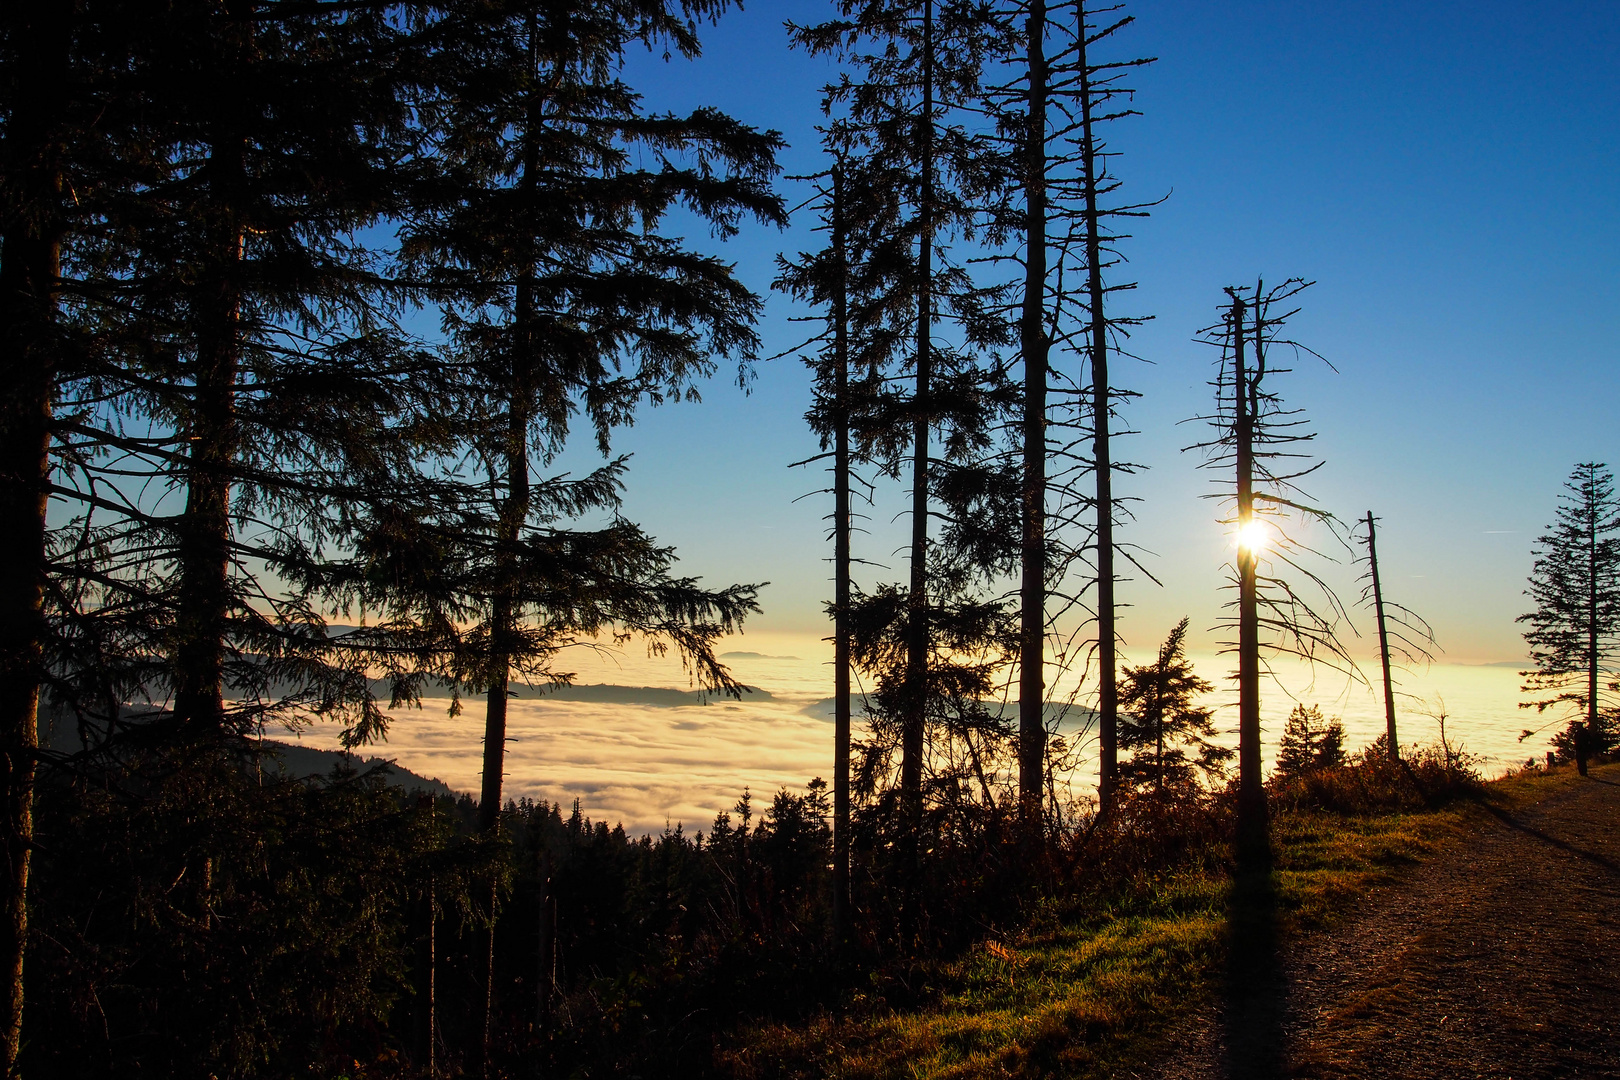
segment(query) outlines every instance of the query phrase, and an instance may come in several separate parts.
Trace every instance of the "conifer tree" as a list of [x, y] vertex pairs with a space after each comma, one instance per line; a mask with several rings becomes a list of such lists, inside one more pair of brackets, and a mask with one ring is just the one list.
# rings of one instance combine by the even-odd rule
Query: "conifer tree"
[[116, 726], [121, 701], [146, 695], [163, 704], [187, 739], [216, 743], [264, 724], [273, 715], [341, 714], [363, 738], [382, 722], [361, 670], [334, 665], [322, 618], [281, 587], [318, 574], [322, 548], [343, 534], [346, 514], [408, 466], [415, 450], [396, 424], [420, 374], [389, 319], [389, 289], [376, 275], [361, 232], [397, 210], [410, 130], [397, 74], [403, 25], [382, 9], [239, 2], [125, 12], [127, 56], [115, 89], [138, 102], [105, 139], [134, 177], [103, 201], [99, 226], [75, 242], [73, 294], [99, 357], [62, 404], [60, 496], [77, 516], [63, 535], [81, 539], [56, 553], [57, 592], [73, 600], [61, 616], [97, 662], [67, 656], [63, 680], [116, 677], [105, 722]]
[[[967, 0], [850, 0], [839, 5], [841, 20], [791, 28], [796, 43], [812, 52], [838, 55], [854, 69], [829, 87], [826, 108], [838, 114], [849, 135], [850, 162], [875, 200], [857, 225], [863, 256], [855, 272], [863, 301], [851, 306], [851, 326], [862, 339], [860, 362], [890, 381], [866, 434], [873, 453], [892, 474], [910, 480], [910, 579], [904, 590], [881, 588], [862, 609], [857, 662], [881, 673], [876, 701], [898, 726], [900, 801], [913, 833], [921, 818], [930, 710], [940, 715], [944, 684], [988, 688], [982, 663], [953, 670], [939, 645], [948, 636], [960, 642], [971, 625], [986, 626], [987, 609], [967, 601], [951, 614], [952, 595], [974, 571], [946, 554], [946, 580], [935, 579], [936, 549], [929, 527], [948, 462], [966, 460], [985, 443], [988, 402], [973, 350], [1005, 333], [987, 314], [978, 290], [950, 250], [951, 239], [972, 237], [977, 224], [974, 194], [988, 190], [990, 157], [967, 125], [980, 91], [980, 71], [996, 28], [988, 5]], [[961, 335], [955, 347], [940, 338], [941, 323], [955, 327]]]
[[[383, 211], [404, 123], [383, 65], [399, 27], [380, 12], [239, 2], [228, 5], [25, 4], [5, 24], [7, 149], [4, 270], [8, 300], [30, 310], [9, 323], [30, 358], [5, 370], [24, 376], [28, 432], [7, 423], [7, 434], [35, 443], [25, 475], [8, 448], [4, 472], [30, 493], [40, 524], [47, 489], [67, 520], [29, 557], [7, 558], [5, 572], [32, 581], [34, 617], [13, 625], [30, 636], [32, 677], [6, 681], [34, 701], [40, 677], [83, 726], [88, 707], [111, 731], [142, 693], [168, 705], [191, 737], [211, 742], [264, 721], [264, 699], [291, 676], [303, 701], [349, 704], [309, 679], [326, 644], [320, 622], [261, 587], [265, 571], [306, 567], [359, 468], [375, 469], [373, 437], [393, 402], [376, 364], [388, 350], [355, 234]], [[18, 712], [18, 738], [33, 742], [35, 726]], [[23, 525], [23, 544], [34, 548], [42, 534]]]
[[[440, 8], [428, 117], [444, 196], [423, 206], [405, 228], [402, 259], [443, 311], [446, 365], [458, 387], [449, 431], [466, 463], [465, 476], [447, 475], [418, 498], [403, 498], [376, 515], [353, 586], [362, 602], [380, 607], [425, 642], [437, 670], [457, 685], [487, 696], [479, 828], [492, 837], [499, 824], [508, 705], [514, 677], [541, 687], [568, 679], [554, 661], [566, 647], [641, 633], [659, 650], [673, 644], [703, 686], [735, 694], [741, 689], [714, 656], [713, 645], [755, 608], [752, 586], [709, 589], [671, 574], [674, 554], [616, 515], [625, 462], [615, 459], [583, 478], [536, 476], [566, 446], [576, 418], [584, 419], [603, 455], [640, 404], [696, 398], [696, 383], [714, 372], [717, 357], [750, 358], [758, 344], [752, 325], [759, 303], [723, 260], [694, 252], [660, 226], [678, 208], [731, 236], [745, 215], [773, 224], [784, 217], [770, 184], [779, 137], [748, 128], [709, 108], [684, 116], [650, 113], [621, 75], [621, 61], [632, 46], [665, 47], [691, 58], [699, 49], [690, 19], [719, 14], [728, 4], [618, 0], [561, 6], [525, 0], [509, 4], [447, 3]], [[486, 979], [485, 1066], [494, 1006], [492, 951]], [[571, 528], [568, 521], [591, 513], [609, 518], [602, 528]]]
[[1279, 780], [1290, 780], [1343, 764], [1345, 757], [1343, 745], [1345, 734], [1342, 722], [1337, 718], [1325, 719], [1318, 706], [1296, 703], [1288, 717], [1278, 745], [1276, 776]]
[[1562, 742], [1585, 776], [1588, 756], [1608, 749], [1616, 741], [1601, 698], [1612, 659], [1620, 645], [1620, 497], [1616, 496], [1612, 474], [1602, 462], [1579, 463], [1566, 483], [1551, 530], [1540, 537], [1527, 592], [1537, 609], [1518, 618], [1529, 627], [1524, 633], [1534, 668], [1523, 673], [1523, 692], [1535, 698], [1520, 705], [1543, 712], [1558, 705], [1574, 706]]
[[1156, 797], [1184, 795], [1198, 790], [1200, 774], [1207, 778], [1217, 778], [1234, 752], [1211, 741], [1215, 735], [1212, 709], [1197, 704], [1197, 698], [1214, 690], [1213, 685], [1196, 675], [1184, 652], [1188, 620], [1184, 617], [1170, 632], [1152, 664], [1122, 668], [1120, 684], [1120, 748], [1131, 755], [1121, 766], [1122, 786], [1132, 789], [1150, 788]]
[[33, 832], [32, 814], [39, 699], [45, 656], [46, 515], [49, 428], [55, 385], [62, 364], [58, 308], [63, 202], [63, 161], [68, 134], [73, 38], [80, 15], [76, 4], [9, 5], [0, 24], [0, 112], [4, 125], [0, 143], [0, 522], [0, 685], [0, 846], [6, 860], [0, 898], [0, 1072], [13, 1073], [20, 1044], [23, 997], [23, 960], [28, 934], [27, 892]]
[[[1008, 182], [1000, 204], [993, 207], [991, 235], [1016, 250], [995, 258], [1018, 263], [1022, 279], [1010, 284], [1023, 371], [1022, 397], [1017, 406], [1018, 571], [1020, 579], [1020, 788], [1026, 815], [1037, 814], [1044, 783], [1046, 637], [1049, 626], [1078, 604], [1062, 582], [1083, 551], [1054, 525], [1072, 521], [1083, 509], [1096, 511], [1095, 563], [1101, 801], [1104, 814], [1112, 806], [1117, 754], [1116, 562], [1136, 560], [1112, 535], [1121, 507], [1111, 492], [1113, 475], [1133, 468], [1113, 459], [1111, 422], [1120, 402], [1132, 396], [1109, 383], [1109, 354], [1129, 328], [1143, 320], [1110, 312], [1109, 294], [1134, 287], [1105, 281], [1105, 272], [1119, 261], [1117, 219], [1144, 216], [1152, 204], [1124, 204], [1113, 199], [1121, 184], [1111, 172], [1102, 130], [1111, 121], [1134, 115], [1124, 76], [1153, 60], [1097, 61], [1091, 50], [1133, 22], [1118, 6], [1051, 5], [1042, 0], [1017, 0], [1002, 6], [1004, 52], [1014, 78], [992, 89], [987, 98], [997, 123]], [[1082, 356], [1089, 374], [1079, 379], [1051, 361], [1054, 348]], [[1074, 450], [1089, 426], [1090, 460]], [[1080, 490], [1080, 473], [1092, 469], [1092, 490]], [[1066, 663], [1062, 648], [1052, 659]]]

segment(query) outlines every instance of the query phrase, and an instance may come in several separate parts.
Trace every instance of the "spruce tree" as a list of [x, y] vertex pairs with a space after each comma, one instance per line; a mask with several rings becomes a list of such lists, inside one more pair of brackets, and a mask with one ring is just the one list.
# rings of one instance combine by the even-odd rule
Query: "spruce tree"
[[[858, 172], [870, 203], [852, 229], [862, 253], [852, 272], [861, 299], [851, 305], [851, 327], [862, 340], [858, 362], [888, 380], [889, 391], [876, 400], [864, 438], [887, 471], [910, 482], [909, 582], [904, 589], [882, 587], [859, 605], [856, 662], [879, 674], [874, 748], [886, 759], [886, 720], [895, 721], [901, 810], [913, 837], [921, 819], [930, 716], [961, 732], [940, 688], [988, 690], [983, 662], [953, 667], [943, 643], [986, 628], [988, 608], [960, 598], [960, 589], [974, 573], [969, 563], [937, 548], [929, 527], [951, 462], [969, 461], [986, 443], [990, 405], [984, 393], [986, 372], [975, 362], [978, 348], [1006, 333], [988, 314], [979, 291], [949, 245], [955, 239], [970, 240], [979, 224], [975, 197], [987, 190], [991, 160], [982, 137], [970, 130], [985, 56], [994, 42], [995, 23], [988, 5], [960, 0], [899, 0], [872, 3], [850, 0], [839, 5], [841, 20], [791, 28], [797, 44], [813, 52], [838, 55], [853, 70], [828, 87], [826, 107], [848, 131], [850, 169]], [[940, 337], [942, 323], [961, 335], [954, 347]]]
[[1211, 741], [1216, 733], [1210, 708], [1197, 704], [1198, 697], [1214, 690], [1212, 684], [1196, 675], [1184, 652], [1188, 621], [1185, 617], [1170, 632], [1152, 664], [1122, 668], [1119, 697], [1121, 710], [1120, 749], [1131, 755], [1121, 765], [1121, 785], [1130, 791], [1150, 789], [1156, 798], [1184, 797], [1199, 790], [1200, 777], [1215, 779], [1234, 752]]
[[[693, 251], [661, 228], [672, 212], [683, 210], [728, 237], [745, 217], [780, 223], [783, 209], [769, 185], [780, 140], [705, 108], [684, 116], [650, 113], [622, 76], [622, 62], [631, 47], [666, 48], [690, 58], [700, 49], [690, 18], [718, 14], [726, 3], [602, 2], [561, 6], [525, 0], [509, 4], [446, 3], [435, 14], [439, 42], [426, 102], [440, 195], [421, 204], [403, 231], [403, 264], [443, 312], [444, 365], [456, 386], [448, 432], [466, 466], [375, 514], [352, 585], [362, 603], [379, 607], [424, 643], [433, 667], [455, 685], [487, 696], [479, 828], [494, 837], [499, 825], [508, 706], [515, 678], [540, 687], [567, 680], [554, 661], [567, 647], [644, 634], [658, 650], [673, 644], [703, 686], [734, 694], [741, 690], [714, 655], [714, 644], [755, 608], [752, 586], [711, 589], [672, 575], [673, 554], [616, 514], [625, 462], [615, 459], [583, 478], [538, 475], [568, 443], [576, 418], [586, 422], [601, 453], [642, 404], [694, 398], [721, 356], [746, 361], [758, 346], [752, 324], [760, 303], [722, 259]], [[495, 1006], [492, 950], [486, 960], [485, 1067]], [[601, 528], [572, 528], [570, 521], [590, 514], [607, 517]]]
[[396, 69], [404, 29], [382, 9], [242, 3], [129, 12], [124, 26], [129, 54], [117, 88], [139, 102], [107, 140], [139, 176], [105, 202], [100, 227], [75, 244], [75, 296], [101, 356], [60, 407], [69, 413], [58, 494], [77, 517], [62, 534], [87, 540], [58, 553], [58, 592], [77, 599], [63, 615], [76, 641], [106, 663], [65, 658], [66, 678], [123, 667], [122, 683], [109, 688], [108, 725], [118, 723], [119, 702], [147, 697], [166, 706], [186, 739], [215, 743], [260, 727], [274, 716], [342, 715], [362, 738], [381, 723], [362, 671], [333, 665], [323, 619], [282, 587], [318, 574], [322, 549], [340, 538], [353, 507], [407, 469], [416, 450], [398, 427], [419, 372], [390, 319], [390, 289], [376, 276], [366, 230], [397, 210], [410, 126]]
[[1608, 749], [1615, 742], [1601, 697], [1620, 639], [1620, 498], [1616, 495], [1612, 473], [1600, 462], [1579, 463], [1566, 483], [1551, 530], [1540, 537], [1527, 591], [1537, 607], [1517, 620], [1528, 625], [1525, 635], [1534, 669], [1520, 673], [1524, 679], [1523, 692], [1534, 697], [1520, 706], [1542, 712], [1559, 705], [1573, 706], [1562, 745], [1584, 776], [1589, 755]]
[[0, 25], [0, 109], [4, 124], [0, 153], [0, 519], [7, 523], [0, 533], [0, 812], [5, 871], [0, 900], [0, 1071], [12, 1075], [20, 1044], [23, 998], [23, 962], [28, 933], [27, 892], [33, 833], [33, 789], [36, 763], [39, 695], [46, 650], [44, 600], [47, 572], [45, 539], [50, 419], [62, 360], [58, 309], [61, 236], [64, 228], [63, 159], [69, 137], [72, 57], [79, 6], [65, 3], [8, 5]]
[[1345, 735], [1342, 722], [1337, 718], [1325, 719], [1318, 706], [1296, 703], [1288, 716], [1278, 747], [1276, 779], [1286, 781], [1342, 765], [1345, 759], [1343, 744]]

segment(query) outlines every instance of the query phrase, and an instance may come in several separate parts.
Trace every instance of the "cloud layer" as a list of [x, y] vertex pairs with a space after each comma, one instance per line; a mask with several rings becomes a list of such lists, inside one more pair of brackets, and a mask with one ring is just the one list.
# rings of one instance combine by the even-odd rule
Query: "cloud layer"
[[[761, 803], [782, 787], [799, 790], [813, 777], [832, 777], [832, 736], [829, 668], [817, 660], [733, 654], [737, 677], [765, 689], [739, 702], [703, 696], [692, 689], [677, 664], [665, 658], [617, 657], [580, 668], [581, 684], [560, 692], [522, 691], [510, 704], [505, 789], [508, 798], [528, 797], [569, 804], [577, 797], [587, 815], [640, 832], [660, 832], [667, 824], [707, 830], [717, 812], [730, 809], [747, 787]], [[1448, 738], [1485, 757], [1491, 774], [1543, 751], [1544, 738], [1518, 744], [1517, 672], [1509, 668], [1438, 665], [1427, 672], [1401, 678], [1404, 690], [1430, 698], [1443, 693], [1449, 711]], [[466, 699], [461, 717], [449, 718], [444, 699], [427, 698], [422, 709], [399, 712], [386, 743], [370, 750], [422, 775], [440, 778], [457, 790], [476, 793], [480, 787], [484, 710], [482, 700]], [[1303, 670], [1281, 669], [1287, 692], [1270, 682], [1262, 686], [1265, 749], [1268, 766], [1293, 699], [1320, 704], [1325, 714], [1343, 716], [1351, 749], [1367, 744], [1384, 729], [1381, 696], [1322, 670], [1315, 681]], [[1399, 706], [1402, 743], [1436, 741], [1438, 725], [1403, 700]], [[1199, 671], [1219, 686], [1210, 703], [1228, 703], [1227, 658], [1195, 656]], [[319, 727], [300, 737], [306, 745], [336, 748], [337, 731]], [[1236, 709], [1221, 708], [1216, 715], [1224, 740], [1235, 743]], [[1094, 782], [1094, 761], [1087, 761], [1073, 780], [1081, 787]], [[586, 682], [607, 675], [616, 681]]]

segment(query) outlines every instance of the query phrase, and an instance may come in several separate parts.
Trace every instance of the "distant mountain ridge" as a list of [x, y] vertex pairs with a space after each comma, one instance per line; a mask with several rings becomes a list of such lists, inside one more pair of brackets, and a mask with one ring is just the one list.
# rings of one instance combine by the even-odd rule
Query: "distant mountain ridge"
[[[410, 793], [453, 797], [461, 793], [437, 778], [425, 777], [399, 765], [394, 759], [322, 749], [274, 739], [262, 739], [257, 742], [266, 752], [260, 766], [268, 764], [289, 779], [305, 779], [329, 777], [342, 769], [364, 773], [374, 769], [384, 769], [386, 783]], [[64, 754], [78, 753], [83, 747], [75, 725], [66, 721], [68, 717], [47, 708], [39, 711], [39, 740], [42, 747]]]

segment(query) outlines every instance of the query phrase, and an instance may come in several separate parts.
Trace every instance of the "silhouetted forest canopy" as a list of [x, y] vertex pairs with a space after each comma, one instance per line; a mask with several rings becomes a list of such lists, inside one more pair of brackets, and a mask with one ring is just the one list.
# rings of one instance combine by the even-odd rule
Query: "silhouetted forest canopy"
[[[1286, 329], [1309, 282], [1209, 283], [1212, 399], [1201, 449], [1221, 520], [1237, 534], [1224, 648], [1236, 656], [1240, 745], [1224, 748], [1180, 619], [1146, 664], [1121, 657], [1116, 584], [1153, 581], [1152, 546], [1113, 484], [1129, 473], [1131, 330], [1150, 316], [1125, 271], [1130, 228], [1164, 200], [1121, 179], [1140, 69], [1124, 6], [1027, 0], [836, 0], [823, 23], [786, 26], [781, 46], [828, 59], [818, 173], [782, 177], [783, 138], [705, 106], [678, 112], [629, 81], [633, 53], [690, 61], [731, 0], [20, 0], [0, 15], [0, 806], [6, 865], [0, 926], [0, 1072], [26, 1077], [496, 1077], [774, 1074], [746, 1030], [929, 1001], [939, 964], [980, 943], [1130, 905], [1187, 868], [1263, 867], [1277, 814], [1377, 814], [1438, 805], [1479, 785], [1468, 754], [1397, 743], [1389, 657], [1423, 663], [1433, 634], [1380, 585], [1371, 512], [1363, 524], [1390, 726], [1384, 741], [1359, 750], [1313, 704], [1294, 707], [1272, 777], [1262, 776], [1260, 698], [1272, 660], [1295, 656], [1360, 677], [1344, 641], [1351, 619], [1298, 534], [1307, 524], [1352, 550], [1344, 522], [1300, 490], [1317, 466], [1304, 414], [1280, 396], [1289, 364], [1323, 362]], [[791, 301], [815, 391], [803, 408], [827, 475], [832, 738], [827, 773], [798, 791], [741, 791], [732, 810], [648, 836], [503, 789], [509, 700], [518, 686], [570, 691], [568, 649], [644, 647], [679, 657], [691, 688], [636, 691], [661, 703], [744, 694], [721, 648], [760, 608], [759, 583], [701, 581], [623, 510], [633, 472], [617, 440], [644, 411], [695, 398], [712, 377], [755, 379], [766, 290]], [[1557, 753], [1585, 764], [1620, 743], [1610, 666], [1620, 631], [1620, 505], [1604, 465], [1584, 464], [1537, 555], [1526, 691], [1558, 716]], [[484, 756], [478, 797], [373, 761], [403, 709], [475, 711]], [[814, 221], [814, 250], [782, 253], [771, 282], [742, 279], [723, 242], [790, 222]], [[910, 541], [900, 556], [865, 550], [856, 519], [884, 491], [902, 491]], [[318, 725], [339, 728], [347, 754], [319, 758], [264, 737]]]

